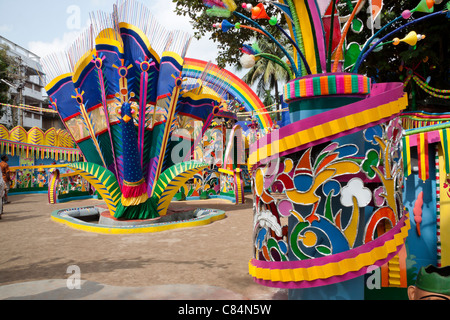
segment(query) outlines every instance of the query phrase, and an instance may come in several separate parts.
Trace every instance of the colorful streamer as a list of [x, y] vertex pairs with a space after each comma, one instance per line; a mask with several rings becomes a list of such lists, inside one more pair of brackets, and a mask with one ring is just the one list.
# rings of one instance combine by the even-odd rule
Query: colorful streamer
[[415, 75], [413, 75], [412, 78], [420, 88], [426, 92], [430, 95], [437, 98], [444, 99], [450, 99], [450, 90], [443, 90], [434, 88], [430, 86], [425, 82]]
[[411, 168], [411, 161], [410, 142], [410, 138], [409, 136], [405, 136], [403, 139], [403, 161], [404, 175], [406, 179], [412, 173]]
[[417, 134], [417, 146], [418, 160], [419, 174], [419, 178], [424, 181], [426, 181], [429, 177], [429, 166], [428, 143], [428, 135], [427, 131], [422, 133]]
[[448, 141], [450, 129], [443, 129], [439, 131], [439, 132], [441, 140], [441, 144], [444, 157], [446, 175], [450, 175], [450, 158], [449, 139]]

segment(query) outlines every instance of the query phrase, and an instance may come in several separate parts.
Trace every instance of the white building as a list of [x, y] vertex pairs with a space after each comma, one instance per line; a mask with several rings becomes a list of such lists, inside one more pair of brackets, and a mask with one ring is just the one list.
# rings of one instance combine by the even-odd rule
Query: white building
[[[39, 56], [1, 36], [0, 37], [0, 45], [5, 45], [9, 48], [8, 53], [10, 56], [15, 58], [20, 67], [18, 76], [21, 79], [10, 85], [10, 94], [16, 106], [22, 105], [38, 107], [40, 108], [47, 107], [45, 103], [47, 97], [44, 88], [44, 79], [45, 75], [43, 74]], [[6, 112], [0, 120], [0, 123], [11, 129], [15, 125], [21, 125], [27, 130], [33, 127], [37, 127], [46, 130], [52, 127], [58, 129], [63, 127], [58, 115], [50, 114], [40, 111], [33, 111], [18, 109], [13, 111], [11, 107], [6, 107]], [[13, 114], [17, 115], [16, 121], [13, 120]]]

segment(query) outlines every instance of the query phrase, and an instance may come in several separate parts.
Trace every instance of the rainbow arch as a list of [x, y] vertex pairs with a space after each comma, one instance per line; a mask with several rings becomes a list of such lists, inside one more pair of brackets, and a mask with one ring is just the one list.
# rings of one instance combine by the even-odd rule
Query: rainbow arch
[[[262, 129], [272, 128], [273, 122], [264, 105], [254, 91], [244, 82], [234, 74], [226, 70], [221, 69], [216, 65], [212, 63], [212, 68], [206, 80], [213, 83], [219, 73], [219, 71], [229, 76], [230, 83], [227, 84], [227, 93], [229, 94], [241, 104], [242, 104], [247, 112], [254, 112]], [[189, 58], [186, 58], [184, 63], [182, 75], [183, 78], [188, 77], [197, 78], [205, 69], [208, 63], [208, 62], [201, 60]]]

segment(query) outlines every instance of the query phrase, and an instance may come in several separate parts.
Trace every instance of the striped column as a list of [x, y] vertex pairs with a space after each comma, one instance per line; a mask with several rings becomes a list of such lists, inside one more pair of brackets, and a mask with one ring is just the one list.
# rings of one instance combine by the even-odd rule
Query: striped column
[[318, 75], [311, 77], [304, 77], [293, 80], [286, 84], [284, 88], [284, 100], [288, 103], [298, 99], [310, 98], [319, 96], [340, 95], [366, 95], [370, 93], [371, 81], [370, 79], [364, 76], [355, 74], [331, 74], [329, 75]]
[[439, 144], [436, 144], [436, 155], [435, 159], [436, 175], [436, 221], [437, 243], [437, 267], [441, 267], [441, 246], [440, 225], [440, 175], [439, 154]]

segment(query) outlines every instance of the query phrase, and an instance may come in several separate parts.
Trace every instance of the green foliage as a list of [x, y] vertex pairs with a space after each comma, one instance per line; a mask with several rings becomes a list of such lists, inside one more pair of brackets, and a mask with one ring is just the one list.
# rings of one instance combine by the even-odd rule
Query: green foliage
[[[255, 66], [249, 69], [242, 79], [245, 82], [251, 86], [255, 86], [256, 93], [261, 99], [265, 106], [269, 106], [276, 103], [278, 107], [281, 103], [280, 98], [280, 86], [282, 86], [290, 80], [289, 75], [283, 67], [271, 60], [264, 57], [260, 57]], [[258, 46], [261, 52], [275, 56], [285, 60], [286, 58], [279, 48], [273, 43], [266, 38], [258, 40]], [[274, 94], [273, 98], [271, 94], [272, 90]]]
[[[278, 64], [266, 58], [259, 58], [254, 67], [250, 68], [242, 80], [251, 85], [256, 85], [256, 92], [260, 97], [264, 96], [266, 90], [277, 89], [278, 82], [286, 83], [289, 79], [288, 73]], [[283, 54], [279, 48], [276, 45], [264, 38], [257, 42], [261, 52], [273, 55], [283, 59]]]
[[[231, 29], [226, 34], [220, 29], [214, 28], [213, 24], [221, 22], [225, 18], [220, 18], [208, 16], [207, 11], [208, 7], [203, 4], [202, 0], [172, 0], [176, 5], [175, 11], [178, 15], [187, 16], [191, 19], [192, 26], [194, 30], [194, 36], [199, 39], [209, 35], [209, 39], [213, 42], [217, 43], [219, 52], [217, 59], [217, 64], [223, 68], [228, 65], [236, 66], [242, 54], [240, 50], [243, 44], [251, 43], [255, 37], [261, 38], [263, 35], [256, 34], [254, 31], [242, 28], [238, 30]], [[268, 21], [261, 24], [276, 38], [279, 38], [279, 32], [277, 28], [269, 25]], [[227, 19], [231, 24], [241, 23], [246, 25], [246, 22], [232, 15]], [[238, 7], [236, 11], [248, 16], [248, 12], [241, 8], [241, 4], [247, 1], [235, 1]], [[269, 16], [274, 15], [279, 12], [274, 9], [273, 6], [267, 6], [267, 12]], [[281, 23], [285, 23], [284, 16]]]
[[8, 104], [13, 102], [8, 98], [8, 92], [10, 88], [10, 87], [2, 81], [1, 82], [2, 79], [7, 81], [11, 83], [13, 80], [11, 76], [11, 69], [12, 63], [11, 59], [7, 54], [7, 48], [5, 47], [0, 46], [0, 103], [4, 103]]
[[[412, 47], [402, 42], [397, 46], [390, 44], [384, 45], [381, 51], [371, 53], [359, 69], [359, 73], [368, 75], [376, 82], [401, 82], [405, 80], [412, 69], [424, 79], [430, 77], [430, 86], [440, 89], [450, 89], [450, 83], [449, 71], [450, 67], [450, 48], [447, 40], [450, 33], [450, 21], [444, 16], [438, 16], [412, 25], [393, 35], [391, 39], [385, 39], [390, 42], [396, 37], [402, 40], [410, 31], [414, 31], [418, 34], [425, 35], [426, 38], [418, 42], [416, 46]], [[419, 1], [414, 0], [385, 0], [380, 25], [384, 26], [401, 15], [404, 10], [415, 8]], [[436, 104], [446, 104], [443, 100], [433, 99], [425, 92], [416, 88], [411, 80], [405, 90], [412, 95], [414, 101], [410, 101], [410, 106], [417, 104], [417, 108], [422, 109], [432, 101]], [[400, 19], [379, 36], [382, 37], [399, 27], [415, 19], [423, 17], [426, 13], [415, 12], [409, 20]], [[355, 41], [362, 44], [371, 37], [371, 32], [366, 26], [360, 34], [349, 33], [349, 42]], [[434, 12], [446, 9], [446, 4], [443, 2], [435, 7]], [[365, 22], [364, 11], [359, 15]]]

